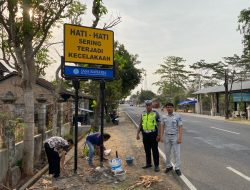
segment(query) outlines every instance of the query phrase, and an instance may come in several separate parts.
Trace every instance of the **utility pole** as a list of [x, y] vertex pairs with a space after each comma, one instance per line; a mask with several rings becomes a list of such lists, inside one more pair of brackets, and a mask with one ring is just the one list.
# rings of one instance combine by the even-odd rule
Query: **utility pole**
[[225, 70], [225, 84], [224, 82], [225, 90], [225, 119], [229, 119], [229, 101], [228, 96], [229, 98], [228, 89], [228, 72], [226, 68]]

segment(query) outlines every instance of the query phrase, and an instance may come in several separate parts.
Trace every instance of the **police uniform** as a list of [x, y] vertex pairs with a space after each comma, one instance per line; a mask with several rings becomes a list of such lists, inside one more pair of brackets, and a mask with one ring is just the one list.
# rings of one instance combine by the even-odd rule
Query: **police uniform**
[[159, 158], [158, 143], [156, 139], [158, 134], [158, 123], [160, 122], [160, 118], [158, 112], [154, 110], [150, 110], [152, 111], [148, 113], [145, 110], [142, 114], [141, 118], [140, 129], [142, 133], [143, 139], [143, 143], [146, 156], [146, 167], [149, 166], [151, 166], [151, 149], [152, 149], [154, 164], [155, 167], [157, 168], [159, 165]]
[[166, 166], [167, 168], [171, 168], [172, 167], [171, 160], [171, 150], [173, 147], [173, 151], [176, 163], [175, 166], [175, 170], [179, 170], [180, 168], [180, 144], [177, 143], [178, 133], [178, 128], [183, 126], [181, 125], [183, 125], [181, 117], [177, 114], [175, 113], [170, 114], [172, 115], [166, 115], [162, 116], [161, 123], [163, 125], [164, 129], [164, 144], [166, 159]]

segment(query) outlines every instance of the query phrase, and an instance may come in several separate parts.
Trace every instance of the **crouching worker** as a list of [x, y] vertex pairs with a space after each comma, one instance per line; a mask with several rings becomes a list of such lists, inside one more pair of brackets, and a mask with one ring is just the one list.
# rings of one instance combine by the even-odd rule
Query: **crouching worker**
[[[96, 151], [99, 152], [101, 143], [101, 134], [100, 132], [96, 132], [96, 133], [91, 134], [86, 137], [86, 143], [89, 149], [88, 158], [88, 164], [93, 167], [94, 166], [93, 163], [93, 159], [95, 148], [96, 146]], [[108, 140], [109, 140], [110, 136], [111, 138], [110, 134], [106, 133], [103, 133], [103, 140], [104, 142]]]
[[66, 140], [61, 137], [55, 136], [52, 137], [46, 140], [44, 146], [48, 161], [49, 165], [49, 174], [53, 174], [54, 179], [55, 178], [58, 178], [60, 175], [60, 168], [64, 169], [64, 162], [66, 153], [70, 150], [69, 149], [73, 144], [73, 143], [72, 139]]

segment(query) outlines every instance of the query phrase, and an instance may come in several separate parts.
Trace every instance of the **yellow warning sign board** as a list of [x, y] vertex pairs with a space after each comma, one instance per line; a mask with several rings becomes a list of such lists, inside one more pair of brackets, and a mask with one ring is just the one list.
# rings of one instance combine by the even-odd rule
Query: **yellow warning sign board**
[[113, 31], [108, 30], [96, 29], [87, 27], [68, 24], [64, 24], [64, 56], [65, 62], [83, 63], [94, 64], [109, 65], [113, 65], [113, 52], [114, 36]]

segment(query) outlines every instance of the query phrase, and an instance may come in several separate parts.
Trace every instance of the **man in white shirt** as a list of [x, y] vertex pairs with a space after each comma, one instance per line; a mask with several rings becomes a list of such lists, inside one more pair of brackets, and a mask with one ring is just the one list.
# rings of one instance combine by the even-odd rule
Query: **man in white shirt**
[[164, 108], [167, 112], [167, 114], [163, 115], [163, 116], [161, 120], [161, 125], [160, 136], [161, 142], [164, 142], [165, 153], [166, 157], [166, 168], [165, 173], [167, 173], [174, 169], [171, 163], [171, 149], [173, 149], [175, 160], [176, 161], [175, 166], [175, 171], [178, 176], [182, 175], [181, 174], [180, 167], [180, 145], [182, 142], [182, 127], [183, 125], [181, 117], [177, 114], [173, 112], [174, 106], [172, 103], [167, 103], [164, 107]]

